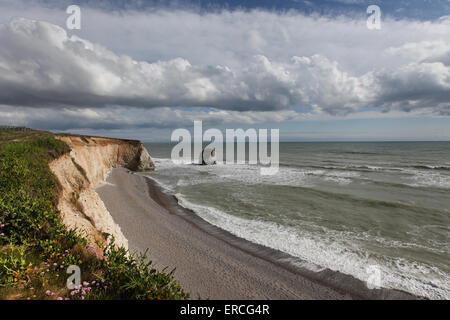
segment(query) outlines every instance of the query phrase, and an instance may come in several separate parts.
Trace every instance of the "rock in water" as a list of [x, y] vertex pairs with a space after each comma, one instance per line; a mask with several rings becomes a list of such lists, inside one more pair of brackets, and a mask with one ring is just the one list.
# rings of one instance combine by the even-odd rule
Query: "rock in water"
[[201, 155], [201, 164], [204, 165], [215, 165], [216, 163], [216, 153], [215, 148], [204, 148]]

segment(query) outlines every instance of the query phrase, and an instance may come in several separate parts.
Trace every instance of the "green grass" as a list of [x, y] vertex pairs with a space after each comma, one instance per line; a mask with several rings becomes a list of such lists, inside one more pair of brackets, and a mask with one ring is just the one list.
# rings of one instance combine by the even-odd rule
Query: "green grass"
[[[85, 237], [76, 230], [69, 230], [61, 223], [60, 213], [55, 209], [60, 186], [47, 165], [50, 161], [70, 151], [67, 145], [48, 132], [23, 129], [0, 129], [0, 299], [183, 299], [190, 297], [173, 278], [173, 272], [159, 271], [151, 267], [144, 255], [134, 255], [123, 248], [114, 247], [113, 241], [103, 250], [103, 255], [95, 251], [93, 246], [89, 246]], [[77, 265], [81, 268], [82, 287], [72, 290], [66, 289], [66, 270], [69, 265]]]

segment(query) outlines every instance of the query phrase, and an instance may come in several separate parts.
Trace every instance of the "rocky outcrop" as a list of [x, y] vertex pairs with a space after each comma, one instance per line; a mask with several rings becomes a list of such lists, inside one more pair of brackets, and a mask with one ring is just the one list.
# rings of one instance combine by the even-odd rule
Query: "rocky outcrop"
[[50, 163], [50, 168], [57, 178], [61, 186], [60, 198], [57, 205], [62, 215], [63, 223], [70, 228], [76, 228], [86, 234], [89, 240], [93, 245], [97, 242], [104, 243], [106, 234], [113, 235], [118, 246], [128, 247], [128, 243], [118, 225], [114, 221], [95, 189], [105, 183], [107, 175], [113, 168], [124, 167], [134, 171], [149, 171], [154, 170], [153, 160], [141, 142], [132, 140], [124, 140], [94, 137], [60, 135], [55, 138], [63, 141], [71, 148], [71, 152], [60, 157]]
[[127, 168], [134, 171], [150, 171], [154, 170], [154, 163], [151, 157], [148, 152], [145, 148], [140, 142], [139, 146], [136, 152], [136, 154], [134, 158], [128, 163], [123, 166]]

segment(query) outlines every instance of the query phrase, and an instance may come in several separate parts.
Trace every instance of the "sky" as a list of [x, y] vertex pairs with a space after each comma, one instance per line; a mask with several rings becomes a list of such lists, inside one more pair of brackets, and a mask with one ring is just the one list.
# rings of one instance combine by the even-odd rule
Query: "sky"
[[[279, 128], [281, 141], [299, 141], [450, 140], [450, 0], [387, 1], [383, 0], [274, 1], [264, 0], [242, 1], [143, 1], [102, 0], [98, 1], [58, 1], [0, 0], [0, 125], [17, 125], [56, 131], [139, 139], [145, 141], [169, 141], [173, 130], [177, 128], [192, 128], [194, 120], [202, 120], [204, 128]], [[66, 8], [73, 3], [81, 8], [81, 30], [68, 29]], [[380, 29], [368, 29], [366, 7], [376, 4], [381, 8]]]

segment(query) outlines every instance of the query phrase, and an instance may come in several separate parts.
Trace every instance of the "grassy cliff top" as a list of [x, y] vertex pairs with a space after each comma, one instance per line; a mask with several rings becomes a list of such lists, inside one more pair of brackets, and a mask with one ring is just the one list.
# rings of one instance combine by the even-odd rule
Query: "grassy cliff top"
[[[72, 300], [97, 299], [184, 299], [189, 297], [173, 278], [173, 272], [167, 273], [151, 268], [144, 255], [133, 255], [123, 248], [117, 248], [113, 241], [99, 252], [94, 246], [88, 244], [84, 236], [76, 230], [70, 230], [61, 223], [60, 214], [56, 208], [59, 191], [58, 181], [49, 169], [48, 162], [70, 151], [69, 147], [49, 132], [22, 128], [0, 128], [0, 299], [68, 299]], [[66, 272], [69, 266], [79, 266], [81, 273], [81, 282], [78, 288], [68, 289], [65, 282], [70, 275]]]

